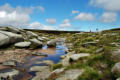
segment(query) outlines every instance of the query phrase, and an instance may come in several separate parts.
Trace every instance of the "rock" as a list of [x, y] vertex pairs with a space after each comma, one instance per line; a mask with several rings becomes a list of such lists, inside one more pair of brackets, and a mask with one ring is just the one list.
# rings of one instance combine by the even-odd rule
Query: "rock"
[[29, 38], [36, 37], [38, 37], [38, 35], [30, 31], [27, 31], [26, 34], [27, 34]]
[[97, 44], [97, 42], [87, 42], [81, 45], [84, 47], [87, 47], [85, 46], [91, 45], [96, 46]]
[[1, 33], [0, 34], [0, 47], [6, 45], [10, 44], [9, 43], [9, 37]]
[[51, 74], [50, 71], [51, 70], [43, 70], [45, 71], [37, 72], [35, 77], [32, 78], [32, 80], [45, 80], [49, 78]]
[[82, 70], [76, 69], [70, 69], [72, 70], [67, 70], [64, 75], [62, 75], [55, 80], [78, 80], [78, 77], [83, 74], [84, 70], [80, 69]]
[[45, 53], [35, 52], [33, 53], [32, 54], [32, 55], [41, 56], [47, 56], [49, 55]]
[[7, 66], [16, 66], [17, 62], [13, 60], [9, 60], [11, 61], [6, 61], [2, 63], [2, 65]]
[[37, 71], [36, 76], [31, 79], [33, 80], [47, 80], [45, 79], [49, 78], [50, 74], [51, 74], [49, 66], [34, 66], [30, 68], [30, 71]]
[[111, 56], [112, 60], [117, 61], [115, 62], [120, 62], [120, 50], [118, 49], [114, 51], [113, 51]]
[[16, 43], [15, 46], [15, 47], [22, 48], [26, 48], [30, 47], [31, 43], [32, 42], [18, 42], [20, 43]]
[[38, 40], [43, 41], [45, 40], [43, 38], [39, 36], [38, 39]]
[[111, 72], [120, 74], [120, 62], [117, 63], [112, 67]]
[[100, 48], [96, 50], [96, 53], [99, 53], [103, 51], [105, 49], [102, 48]]
[[67, 56], [63, 55], [59, 57], [61, 58], [62, 59], [63, 59]]
[[10, 44], [23, 41], [25, 39], [21, 36], [23, 35], [13, 33], [11, 32], [4, 31], [0, 31], [0, 33], [5, 35], [9, 37], [9, 44]]
[[69, 63], [70, 57], [68, 56], [66, 56], [61, 62], [63, 66], [69, 66], [71, 64]]
[[43, 63], [45, 63], [49, 65], [53, 65], [55, 63], [53, 61], [49, 60], [44, 60]]
[[57, 69], [51, 72], [51, 75], [57, 75], [63, 72], [64, 72], [65, 68], [59, 68], [61, 69]]
[[32, 44], [32, 46], [33, 48], [42, 47], [42, 42], [41, 42], [38, 40], [34, 38], [35, 39], [30, 39], [30, 40]]
[[43, 71], [50, 68], [48, 67], [50, 66], [34, 66], [30, 68], [30, 71], [37, 71], [38, 72]]
[[14, 27], [6, 27], [7, 31], [13, 32], [14, 33], [18, 33], [16, 34], [21, 33], [19, 29]]
[[66, 40], [63, 38], [56, 38], [58, 39], [53, 39], [47, 42], [47, 46], [50, 47], [55, 47], [58, 41], [59, 42], [64, 42]]
[[70, 56], [70, 60], [75, 61], [79, 60], [81, 58], [90, 56], [90, 54], [88, 53], [81, 53], [77, 54], [74, 54]]
[[[19, 71], [15, 69], [10, 69], [12, 70], [8, 70], [4, 72], [0, 71], [0, 80], [9, 80], [13, 80], [14, 77], [18, 75], [19, 75]], [[8, 79], [8, 78], [9, 78], [10, 79]]]
[[118, 80], [120, 80], [120, 78], [115, 79]]

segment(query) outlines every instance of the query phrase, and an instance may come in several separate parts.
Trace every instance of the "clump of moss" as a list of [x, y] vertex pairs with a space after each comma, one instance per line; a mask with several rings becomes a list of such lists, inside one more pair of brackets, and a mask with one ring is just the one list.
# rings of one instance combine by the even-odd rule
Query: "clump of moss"
[[101, 79], [101, 75], [99, 74], [98, 70], [94, 69], [95, 68], [89, 67], [88, 66], [84, 68], [85, 72], [80, 76], [79, 77], [78, 79], [81, 80], [92, 80], [90, 79], [95, 80], [100, 80]]
[[62, 68], [63, 67], [62, 64], [58, 63], [60, 64], [53, 64], [52, 66], [52, 70], [59, 69], [57, 68]]

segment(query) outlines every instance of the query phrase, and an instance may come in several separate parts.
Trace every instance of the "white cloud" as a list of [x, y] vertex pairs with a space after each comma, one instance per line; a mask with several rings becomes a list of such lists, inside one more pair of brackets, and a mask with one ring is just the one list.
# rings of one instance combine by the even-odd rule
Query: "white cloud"
[[96, 16], [90, 13], [81, 13], [75, 17], [73, 18], [76, 20], [88, 21], [92, 21], [96, 18], [93, 16]]
[[57, 22], [55, 18], [48, 18], [50, 19], [46, 19], [46, 21], [48, 24], [52, 24], [52, 25], [57, 23]]
[[107, 23], [115, 22], [117, 19], [117, 13], [113, 12], [104, 12], [101, 17], [101, 21]]
[[62, 22], [65, 23], [70, 23], [70, 20], [68, 19], [66, 19]]
[[51, 26], [44, 25], [38, 22], [34, 22], [30, 24], [28, 28], [32, 29], [36, 29], [49, 30], [56, 30]]
[[72, 14], [75, 14], [80, 12], [76, 10], [72, 10]]
[[72, 27], [72, 26], [69, 19], [65, 19], [62, 24], [61, 24], [58, 26], [63, 28], [66, 27]]
[[95, 6], [96, 7], [103, 8], [110, 11], [120, 11], [120, 0], [90, 0], [90, 4]]
[[39, 11], [44, 12], [45, 12], [45, 10], [43, 6], [39, 6], [37, 7]]

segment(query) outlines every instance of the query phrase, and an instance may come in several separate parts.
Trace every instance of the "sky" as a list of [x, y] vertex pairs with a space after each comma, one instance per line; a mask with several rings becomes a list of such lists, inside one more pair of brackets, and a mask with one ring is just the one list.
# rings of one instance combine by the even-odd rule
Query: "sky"
[[93, 30], [91, 31], [96, 31], [97, 27], [99, 30], [103, 30], [115, 28], [119, 28], [120, 26], [120, 4], [119, 6], [120, 0], [0, 0], [0, 26], [10, 26], [22, 28], [27, 29], [33, 29], [52, 30], [59, 30], [78, 31], [88, 31]]

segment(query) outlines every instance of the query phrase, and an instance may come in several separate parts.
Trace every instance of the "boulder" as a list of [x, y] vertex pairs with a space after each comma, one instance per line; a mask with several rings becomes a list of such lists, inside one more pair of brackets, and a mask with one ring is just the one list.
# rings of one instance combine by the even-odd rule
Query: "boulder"
[[5, 45], [9, 44], [9, 39], [10, 41], [9, 37], [4, 34], [0, 33], [0, 47]]
[[30, 47], [31, 43], [32, 42], [18, 42], [20, 43], [16, 43], [15, 46], [15, 47], [22, 48], [26, 48]]
[[111, 72], [120, 74], [120, 62], [117, 63], [112, 67]]
[[66, 68], [59, 68], [61, 69], [57, 69], [51, 72], [51, 75], [58, 75], [66, 70], [64, 69]]
[[36, 37], [38, 37], [38, 35], [30, 31], [27, 31], [26, 34], [27, 34], [29, 38]]
[[53, 39], [47, 42], [47, 46], [50, 47], [55, 47], [58, 41], [59, 42], [64, 42], [66, 40], [63, 38], [56, 38], [58, 39]]
[[42, 42], [41, 42], [35, 38], [34, 39], [30, 39], [31, 44], [32, 42], [32, 47], [37, 48], [38, 47], [42, 47]]
[[6, 27], [7, 31], [15, 33], [19, 34], [17, 33], [21, 33], [19, 29], [14, 27]]
[[90, 56], [90, 54], [88, 53], [77, 53], [79, 54], [74, 54], [70, 56], [70, 60], [75, 61], [79, 60], [81, 58]]
[[11, 70], [1, 71], [0, 72], [0, 80], [13, 80], [14, 77], [18, 75], [19, 75], [20, 72], [18, 70], [14, 69], [9, 69]]
[[23, 39], [22, 35], [13, 33], [11, 32], [4, 31], [0, 31], [0, 33], [5, 35], [9, 37], [9, 43], [14, 43], [24, 41], [24, 37]]
[[62, 75], [56, 79], [54, 80], [78, 80], [78, 77], [82, 75], [84, 71], [83, 69], [79, 70], [81, 69], [73, 69], [65, 71], [65, 74]]

